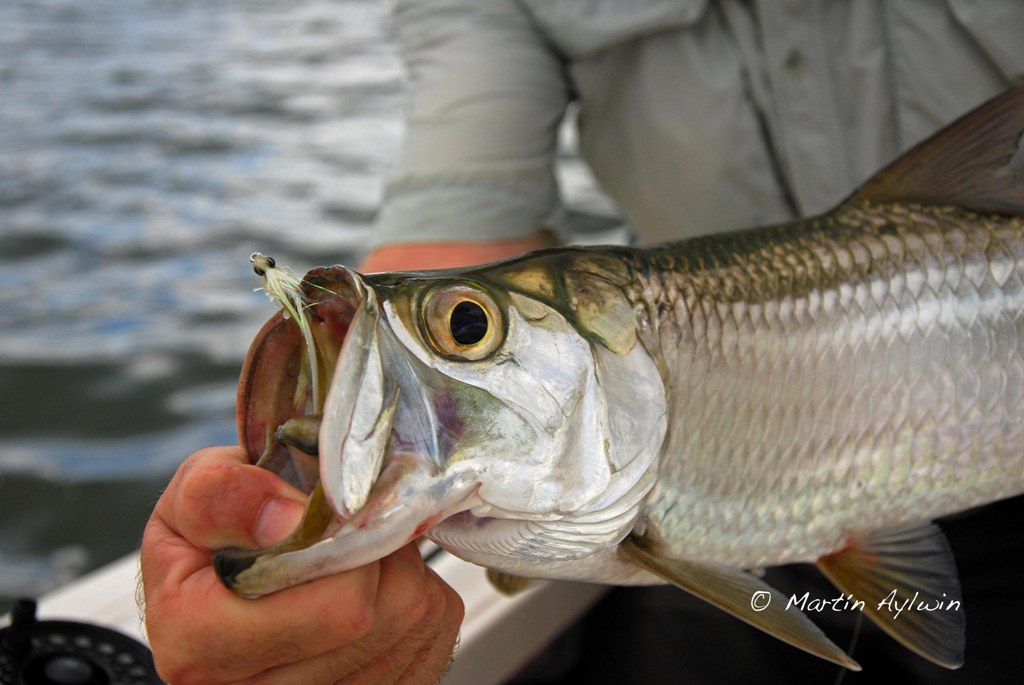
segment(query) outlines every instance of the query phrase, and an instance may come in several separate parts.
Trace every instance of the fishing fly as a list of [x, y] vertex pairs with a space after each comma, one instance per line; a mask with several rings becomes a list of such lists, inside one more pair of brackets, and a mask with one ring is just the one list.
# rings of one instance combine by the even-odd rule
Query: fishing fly
[[307, 316], [308, 302], [302, 292], [302, 280], [288, 267], [278, 266], [273, 258], [254, 251], [249, 257], [254, 271], [260, 278], [263, 286], [254, 290], [263, 290], [272, 300], [276, 300], [284, 309], [286, 318], [292, 318], [299, 327], [305, 342], [310, 373], [314, 411], [318, 413], [322, 409], [317, 355], [312, 333]]

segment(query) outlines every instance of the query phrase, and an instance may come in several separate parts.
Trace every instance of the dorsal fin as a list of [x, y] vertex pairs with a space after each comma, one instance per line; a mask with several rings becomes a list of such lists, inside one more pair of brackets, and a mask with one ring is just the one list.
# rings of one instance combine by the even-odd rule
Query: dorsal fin
[[1017, 86], [975, 109], [908, 151], [878, 173], [853, 194], [851, 201], [895, 202], [915, 202], [932, 205], [952, 205], [975, 211], [1024, 216], [1024, 86]]

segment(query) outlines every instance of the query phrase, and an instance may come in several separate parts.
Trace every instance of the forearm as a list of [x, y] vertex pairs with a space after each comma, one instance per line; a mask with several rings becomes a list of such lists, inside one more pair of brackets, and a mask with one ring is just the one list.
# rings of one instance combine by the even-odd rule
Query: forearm
[[538, 233], [533, 236], [523, 239], [471, 242], [397, 243], [380, 247], [369, 253], [360, 266], [360, 271], [367, 273], [423, 269], [458, 267], [493, 261], [550, 245], [551, 241], [544, 235]]
[[408, 72], [405, 138], [397, 166], [387, 184], [371, 242], [374, 248], [403, 243], [506, 241], [528, 240], [540, 226], [558, 234], [563, 214], [553, 170], [558, 126], [569, 100], [569, 90], [561, 61], [514, 0], [498, 0], [482, 3], [471, 0], [399, 0], [393, 20]]

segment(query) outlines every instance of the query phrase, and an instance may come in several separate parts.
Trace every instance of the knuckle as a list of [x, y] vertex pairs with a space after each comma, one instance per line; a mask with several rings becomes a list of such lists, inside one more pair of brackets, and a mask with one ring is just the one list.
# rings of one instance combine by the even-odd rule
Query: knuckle
[[179, 660], [168, 660], [159, 658], [154, 651], [154, 659], [157, 672], [164, 681], [176, 685], [215, 685], [218, 681], [211, 672]]
[[170, 586], [154, 587], [143, 585], [144, 598], [141, 608], [145, 615], [147, 630], [151, 642], [159, 635], [163, 617], [165, 613], [172, 612], [180, 599], [181, 593], [180, 589]]
[[424, 619], [431, 604], [426, 568], [417, 551], [413, 549], [405, 549], [383, 562], [388, 564], [387, 581], [388, 604], [389, 618], [407, 631]]
[[339, 627], [345, 637], [354, 642], [362, 639], [370, 633], [376, 623], [377, 615], [372, 598], [362, 596], [358, 596], [347, 605], [344, 611], [338, 612], [338, 616], [342, 619], [343, 625]]
[[431, 639], [435, 639], [444, 634], [448, 600], [443, 592], [429, 594], [423, 616], [420, 622], [420, 631]]
[[272, 639], [267, 641], [262, 654], [264, 660], [268, 663], [280, 665], [287, 664], [301, 660], [304, 656], [302, 648], [297, 643], [290, 639], [285, 637], [281, 637], [278, 639]]
[[414, 632], [428, 617], [428, 611], [431, 607], [431, 600], [425, 592], [416, 592], [407, 594], [394, 604], [387, 623], [388, 630], [399, 635]]
[[460, 595], [453, 589], [445, 584], [442, 589], [442, 593], [444, 597], [444, 605], [447, 611], [450, 612], [450, 616], [454, 624], [451, 628], [456, 633], [465, 617], [465, 605]]
[[206, 448], [197, 451], [184, 459], [179, 465], [172, 479], [180, 484], [193, 478], [197, 470], [201, 470], [209, 465], [207, 462], [213, 459], [216, 453], [216, 448]]
[[430, 595], [420, 582], [413, 591], [408, 594], [398, 614], [405, 618], [405, 622], [411, 627], [417, 625], [426, 619], [434, 603]]
[[237, 482], [239, 475], [245, 467], [241, 465], [217, 463], [199, 465], [192, 468], [183, 476], [181, 483], [181, 492], [186, 499], [208, 496], [209, 492], [219, 492], [225, 487]]

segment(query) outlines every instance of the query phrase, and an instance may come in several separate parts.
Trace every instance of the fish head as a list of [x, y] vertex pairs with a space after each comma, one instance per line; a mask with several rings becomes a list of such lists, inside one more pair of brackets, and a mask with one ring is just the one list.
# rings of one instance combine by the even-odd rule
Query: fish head
[[[424, 534], [461, 557], [512, 571], [556, 561], [585, 556], [624, 538], [655, 478], [657, 455], [665, 433], [665, 389], [656, 366], [637, 337], [636, 319], [621, 288], [604, 277], [588, 287], [571, 250], [554, 253], [474, 269], [362, 275], [344, 267], [317, 268], [304, 278], [312, 331], [325, 370], [334, 367], [323, 404], [318, 443], [319, 489], [332, 516], [328, 524], [277, 549], [222, 555], [218, 568], [226, 582], [242, 594], [256, 595], [374, 561]], [[265, 395], [251, 381], [243, 393], [253, 410], [240, 409], [242, 437], [253, 455], [264, 448], [258, 436], [309, 407], [308, 384], [302, 381], [300, 339], [273, 322], [262, 351], [291, 364], [251, 361], [246, 366], [266, 366]]]

